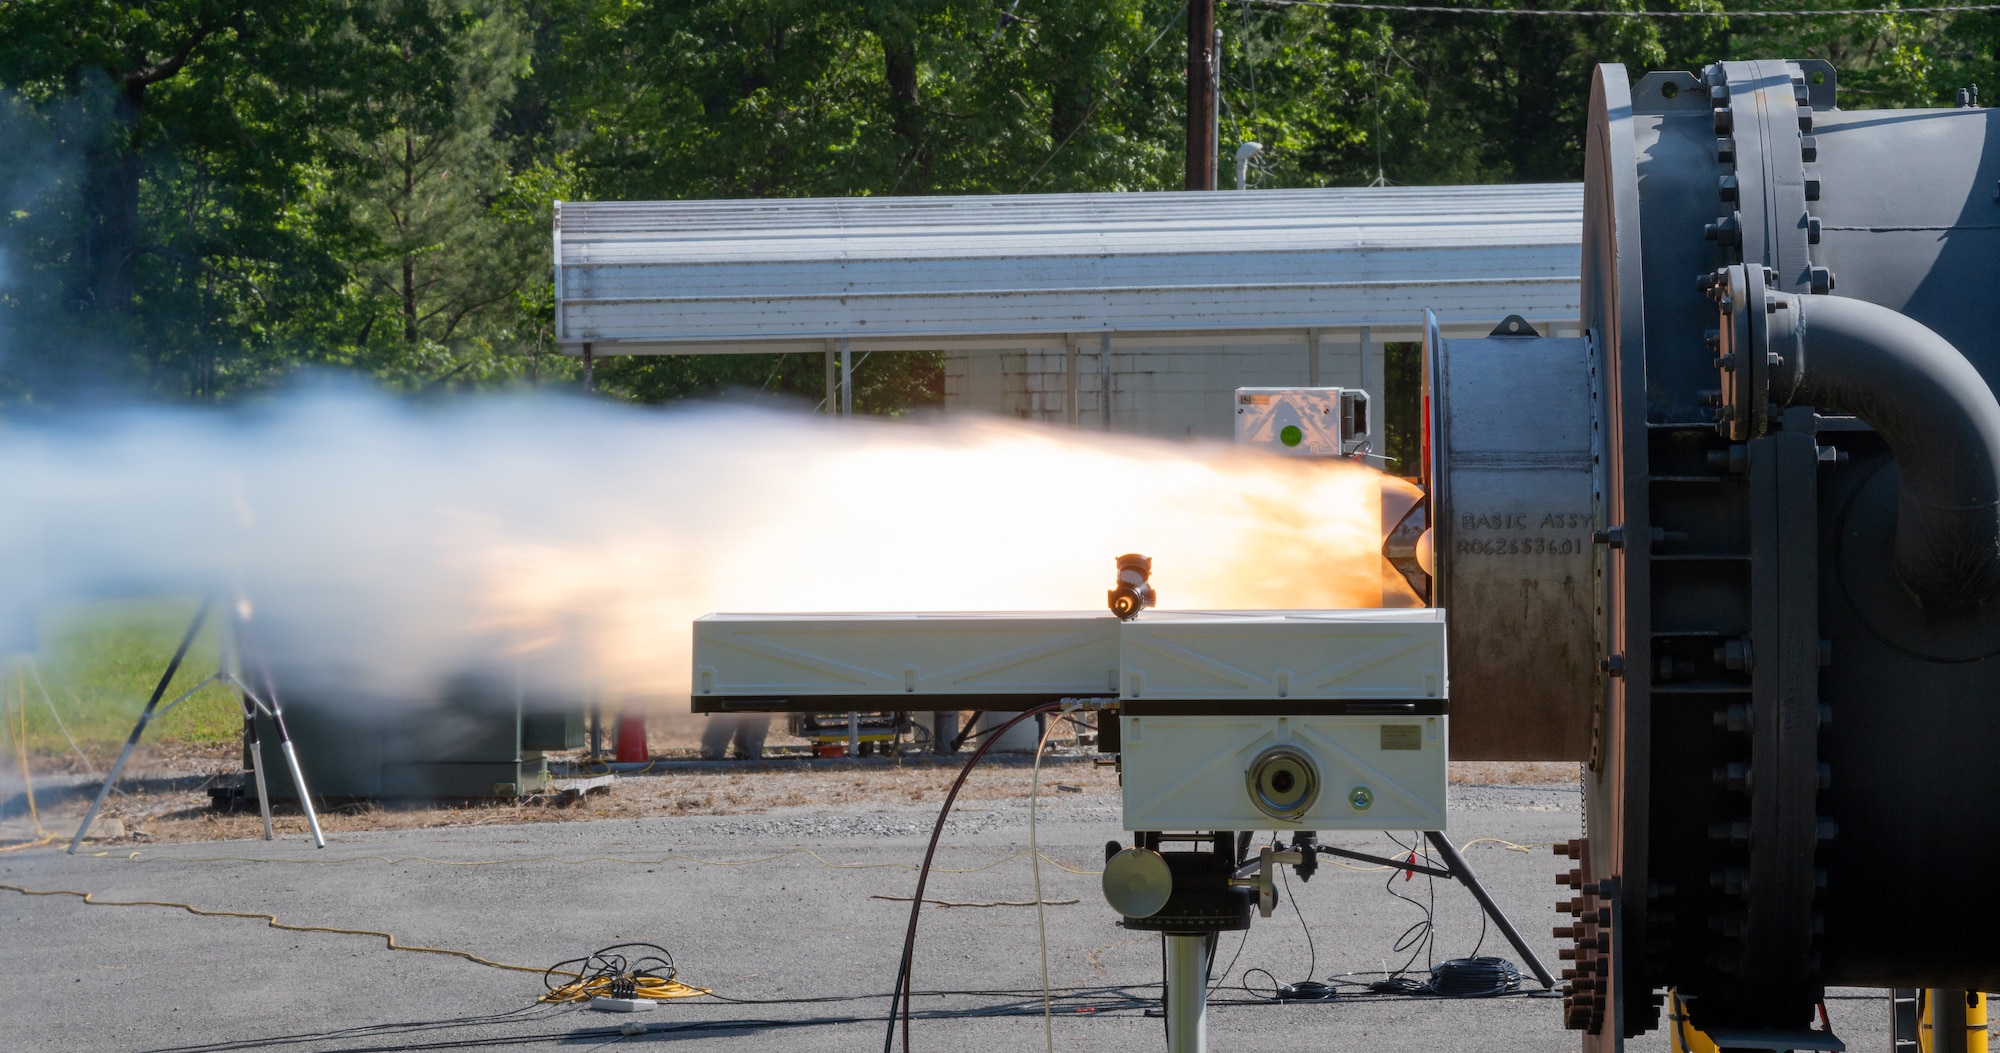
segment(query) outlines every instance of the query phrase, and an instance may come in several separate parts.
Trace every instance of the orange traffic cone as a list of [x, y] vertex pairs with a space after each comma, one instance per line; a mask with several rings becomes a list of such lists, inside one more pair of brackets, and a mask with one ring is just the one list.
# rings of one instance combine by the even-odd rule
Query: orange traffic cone
[[651, 759], [646, 739], [645, 722], [643, 715], [628, 714], [619, 716], [616, 722], [615, 739], [615, 757], [618, 762], [644, 763]]

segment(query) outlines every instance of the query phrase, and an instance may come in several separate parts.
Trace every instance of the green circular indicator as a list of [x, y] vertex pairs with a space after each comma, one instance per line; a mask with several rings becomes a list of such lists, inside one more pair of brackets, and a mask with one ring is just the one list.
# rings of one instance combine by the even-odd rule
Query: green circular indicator
[[1373, 794], [1366, 786], [1352, 788], [1348, 798], [1351, 806], [1358, 811], [1365, 811], [1371, 807], [1373, 800]]
[[1279, 436], [1281, 443], [1287, 447], [1297, 447], [1303, 439], [1303, 432], [1297, 425], [1287, 425], [1281, 429]]

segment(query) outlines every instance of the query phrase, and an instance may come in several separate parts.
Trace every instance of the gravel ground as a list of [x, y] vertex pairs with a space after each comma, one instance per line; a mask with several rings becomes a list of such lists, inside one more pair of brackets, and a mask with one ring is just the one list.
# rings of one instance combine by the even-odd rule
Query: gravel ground
[[[371, 802], [330, 807], [320, 818], [329, 837], [364, 831], [580, 821], [651, 816], [747, 814], [804, 806], [843, 807], [939, 800], [965, 757], [843, 760], [773, 760], [762, 763], [697, 761], [699, 722], [689, 716], [654, 716], [648, 736], [665, 776], [620, 779], [614, 792], [567, 800], [549, 795], [522, 800]], [[122, 820], [126, 833], [101, 844], [140, 845], [261, 837], [261, 819], [255, 812], [219, 813], [210, 808], [209, 786], [241, 772], [241, 751], [234, 745], [148, 744], [129, 767], [103, 814]], [[29, 783], [22, 782], [17, 766], [0, 766], [0, 846], [74, 834], [111, 761], [94, 757], [101, 767], [88, 771], [74, 754], [33, 758]], [[1047, 760], [1049, 793], [1115, 794], [1116, 772], [1093, 763], [1095, 754], [1069, 746]], [[1575, 764], [1454, 763], [1454, 782], [1487, 784], [1574, 781]], [[1030, 774], [1026, 758], [996, 755], [989, 769], [965, 788], [966, 800], [1019, 799], [1026, 795]], [[287, 804], [279, 809], [274, 823], [280, 834], [302, 834], [308, 829], [302, 812]], [[773, 750], [803, 750], [805, 741], [774, 732], [769, 743]], [[557, 766], [580, 767], [583, 751], [551, 757]]]

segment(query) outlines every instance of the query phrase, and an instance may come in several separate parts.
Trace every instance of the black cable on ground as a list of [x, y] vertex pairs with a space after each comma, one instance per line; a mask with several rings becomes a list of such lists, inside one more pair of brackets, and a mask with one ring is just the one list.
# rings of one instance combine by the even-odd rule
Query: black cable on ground
[[1225, 981], [1239, 959], [1246, 945], [1250, 930], [1247, 926], [1242, 932], [1238, 946], [1230, 961], [1220, 972], [1215, 975], [1215, 982], [1209, 985], [1208, 992], [1210, 998], [1220, 984]]
[[989, 732], [980, 747], [970, 756], [951, 786], [943, 803], [929, 841], [919, 873], [892, 998], [885, 1037], [884, 1053], [891, 1053], [894, 1045], [899, 1004], [903, 1023], [903, 1045], [905, 1053], [910, 1049], [910, 1008], [909, 997], [915, 940], [927, 880], [941, 835], [955, 800], [973, 769], [1009, 729], [1025, 720], [1059, 709], [1060, 703], [1044, 703], [1021, 712]]
[[374, 1036], [528, 1021], [539, 1021], [581, 1010], [581, 1005], [560, 1006], [544, 1003], [531, 1003], [516, 1009], [488, 1014], [449, 1018], [362, 1025], [325, 1031], [224, 1041], [153, 1049], [147, 1053], [226, 1053], [237, 1050], [268, 1049], [277, 1046]]
[[[707, 995], [709, 991], [676, 981], [677, 970], [668, 951], [655, 943], [631, 942], [606, 947], [586, 956], [557, 963], [545, 972], [543, 978], [547, 992], [539, 1001], [550, 1003], [588, 1002], [597, 997], [660, 1000]], [[628, 951], [655, 952], [638, 954], [622, 953]], [[558, 976], [566, 978], [565, 982], [556, 983]]]
[[[1402, 870], [1392, 870], [1385, 884], [1385, 891], [1396, 898], [1410, 904], [1422, 913], [1422, 919], [1409, 927], [1398, 939], [1392, 949], [1392, 953], [1410, 952], [1409, 958], [1384, 981], [1379, 981], [1371, 988], [1386, 993], [1399, 993], [1400, 988], [1409, 985], [1397, 982], [1413, 967], [1416, 957], [1421, 953], [1425, 957], [1428, 969], [1433, 961], [1435, 934], [1435, 879], [1427, 874], [1427, 903], [1396, 892], [1395, 883], [1400, 876], [1407, 882], [1414, 872]], [[1428, 849], [1420, 834], [1413, 834], [1413, 844], [1405, 845], [1392, 835], [1386, 835], [1413, 860], [1421, 848], [1426, 866], [1430, 863]], [[1408, 981], [1421, 987], [1428, 987], [1424, 981]]]
[[[1240, 987], [1248, 994], [1265, 1001], [1325, 1001], [1337, 997], [1338, 991], [1333, 985], [1313, 980], [1306, 980], [1288, 984], [1279, 983], [1269, 971], [1259, 966], [1246, 970]], [[1268, 992], [1251, 987], [1251, 974], [1262, 973], [1271, 984]]]
[[1521, 984], [1521, 974], [1513, 962], [1497, 957], [1476, 957], [1448, 960], [1433, 967], [1430, 988], [1436, 994], [1447, 997], [1491, 997], [1518, 990]]
[[[1289, 884], [1289, 874], [1286, 868], [1280, 867], [1278, 872], [1283, 882], [1285, 895], [1292, 902], [1295, 912], [1301, 924], [1309, 948], [1309, 965], [1306, 976], [1310, 978], [1316, 975], [1317, 965], [1316, 946], [1308, 923], [1305, 918], [1301, 907]], [[1309, 978], [1307, 983], [1314, 983]]]

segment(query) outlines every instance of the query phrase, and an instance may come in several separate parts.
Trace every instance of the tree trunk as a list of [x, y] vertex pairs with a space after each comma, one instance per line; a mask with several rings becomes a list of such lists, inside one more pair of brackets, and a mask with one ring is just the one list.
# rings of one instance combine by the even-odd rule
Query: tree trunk
[[144, 102], [144, 86], [133, 86], [118, 95], [114, 111], [116, 129], [88, 160], [85, 187], [86, 203], [92, 214], [85, 241], [84, 301], [91, 309], [123, 315], [131, 310], [136, 293], [134, 270], [140, 241], [139, 222], [140, 163], [137, 148], [138, 125]]
[[1085, 59], [1081, 54], [1063, 55], [1061, 65], [1063, 76], [1050, 84], [1051, 107], [1050, 134], [1053, 143], [1060, 146], [1079, 133], [1090, 114], [1094, 93], [1086, 75], [1080, 69]]
[[[401, 303], [404, 322], [404, 339], [414, 347], [420, 341], [418, 308], [414, 256], [410, 254], [406, 243], [405, 252], [401, 259]], [[406, 242], [410, 236], [407, 228], [413, 221], [416, 205], [414, 200], [415, 188], [415, 158], [413, 137], [406, 131], [404, 135], [405, 154], [403, 167], [404, 181], [402, 192], [405, 221], [400, 225], [407, 229], [401, 231]]]
[[930, 155], [924, 140], [924, 119], [920, 108], [917, 54], [913, 35], [899, 30], [886, 30], [879, 33], [884, 55], [884, 69], [893, 134], [904, 143], [896, 183], [891, 192], [922, 193], [929, 187]]
[[401, 303], [404, 322], [403, 333], [405, 341], [414, 346], [419, 343], [418, 310], [415, 277], [414, 257], [405, 254], [401, 261]]

